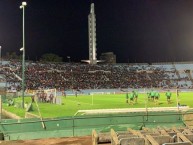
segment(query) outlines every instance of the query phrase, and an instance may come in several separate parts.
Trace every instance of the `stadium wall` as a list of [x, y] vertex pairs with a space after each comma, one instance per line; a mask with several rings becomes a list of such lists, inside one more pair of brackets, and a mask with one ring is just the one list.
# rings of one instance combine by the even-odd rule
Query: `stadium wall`
[[[136, 89], [132, 88], [125, 88], [121, 89], [87, 89], [79, 91], [77, 91], [77, 95], [81, 96], [82, 95], [86, 95], [103, 94], [121, 94], [129, 92], [127, 93], [129, 93], [133, 91], [133, 90], [137, 90], [140, 93], [146, 93], [150, 90], [156, 90], [160, 92], [164, 92], [168, 90], [168, 89], [156, 88], [140, 88]], [[76, 95], [76, 91], [74, 90], [66, 90], [65, 92], [67, 96], [74, 96]], [[193, 92], [193, 89], [180, 89], [180, 92]], [[61, 96], [64, 94], [60, 91], [57, 91], [56, 94], [56, 96]], [[169, 89], [169, 90], [174, 93], [176, 92], [176, 89]], [[17, 95], [20, 96], [22, 95], [22, 92], [17, 92]], [[26, 96], [31, 96], [31, 94], [26, 92], [25, 95]]]
[[1, 134], [0, 138], [7, 140], [18, 140], [37, 139], [41, 138], [60, 137], [65, 137], [80, 136], [91, 135], [92, 130], [94, 129], [98, 132], [109, 132], [111, 128], [117, 131], [127, 130], [127, 128], [137, 129], [141, 129], [143, 127], [157, 127], [155, 126], [173, 127], [184, 126], [183, 117], [181, 112], [168, 112], [141, 112], [122, 114], [90, 116], [79, 116], [60, 118], [51, 119], [47, 119], [43, 120], [38, 118], [18, 119], [1, 120], [0, 126]]
[[[136, 88], [138, 89], [132, 88], [124, 88], [120, 89], [121, 88], [117, 89], [88, 89], [82, 90], [78, 92], [77, 91], [78, 95], [90, 95], [94, 94], [92, 95], [97, 94], [120, 94], [128, 92], [133, 92], [131, 91], [136, 90], [140, 93], [147, 93], [148, 91], [154, 89], [152, 90], [156, 90], [160, 92], [165, 92], [169, 89], [158, 88]], [[66, 93], [66, 95], [72, 96], [70, 95], [75, 95], [76, 91], [70, 90], [65, 91]], [[179, 92], [193, 92], [193, 89], [180, 89]], [[176, 92], [176, 88], [171, 88], [170, 91], [175, 93]], [[57, 94], [57, 96], [61, 96], [62, 94], [63, 93], [58, 91]]]

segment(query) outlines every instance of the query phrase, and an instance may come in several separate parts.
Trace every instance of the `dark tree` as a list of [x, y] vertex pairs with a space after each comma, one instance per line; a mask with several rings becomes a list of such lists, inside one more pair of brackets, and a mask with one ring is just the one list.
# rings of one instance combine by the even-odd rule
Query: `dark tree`
[[51, 62], [62, 62], [62, 57], [59, 57], [58, 55], [51, 53], [47, 53], [42, 55], [40, 60], [42, 61]]

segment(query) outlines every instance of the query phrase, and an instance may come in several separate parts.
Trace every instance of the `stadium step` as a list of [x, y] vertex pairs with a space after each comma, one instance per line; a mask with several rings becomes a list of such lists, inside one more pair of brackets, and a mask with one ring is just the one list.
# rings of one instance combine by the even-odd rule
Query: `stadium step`
[[193, 145], [193, 135], [192, 128], [183, 127], [179, 128], [174, 127], [172, 128], [168, 128], [160, 127], [152, 129], [143, 127], [142, 130], [134, 130], [130, 128], [127, 129], [127, 131], [117, 131], [117, 132], [113, 129], [110, 130], [110, 132], [104, 133], [97, 133], [94, 129], [92, 132], [92, 137], [93, 145], [100, 145], [98, 144], [105, 145], [153, 145]]

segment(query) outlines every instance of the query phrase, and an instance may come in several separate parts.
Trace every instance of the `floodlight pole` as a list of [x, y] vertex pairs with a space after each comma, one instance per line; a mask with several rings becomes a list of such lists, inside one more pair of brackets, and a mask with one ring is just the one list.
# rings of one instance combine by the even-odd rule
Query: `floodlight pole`
[[1, 49], [2, 47], [0, 45], [0, 62], [2, 65], [2, 58], [1, 55], [2, 57], [1, 53]]
[[23, 9], [23, 48], [22, 52], [23, 50], [22, 63], [22, 108], [24, 108], [24, 99], [25, 85], [25, 22], [24, 24], [25, 20], [24, 17], [25, 19], [25, 6], [28, 4], [26, 2], [22, 2], [22, 6], [21, 4], [20, 9]]

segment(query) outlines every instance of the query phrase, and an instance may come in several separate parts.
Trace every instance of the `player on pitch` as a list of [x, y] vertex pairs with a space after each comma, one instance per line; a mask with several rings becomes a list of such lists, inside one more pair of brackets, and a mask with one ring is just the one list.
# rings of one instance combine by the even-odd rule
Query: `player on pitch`
[[154, 98], [155, 96], [154, 101], [157, 106], [158, 104], [159, 106], [159, 99], [160, 95], [158, 91], [155, 91], [155, 95]]
[[129, 96], [130, 100], [130, 104], [133, 105], [134, 101], [134, 93], [132, 91]]
[[171, 102], [171, 99], [170, 101], [172, 93], [171, 93], [169, 89], [165, 94], [166, 95], [168, 104], [172, 103]]
[[156, 100], [155, 99], [155, 91], [153, 90], [151, 90], [150, 95], [152, 101]]
[[136, 104], [137, 103], [138, 97], [138, 92], [139, 91], [135, 90], [133, 92], [135, 100]]
[[130, 94], [126, 93], [126, 103], [128, 103], [129, 95]]

